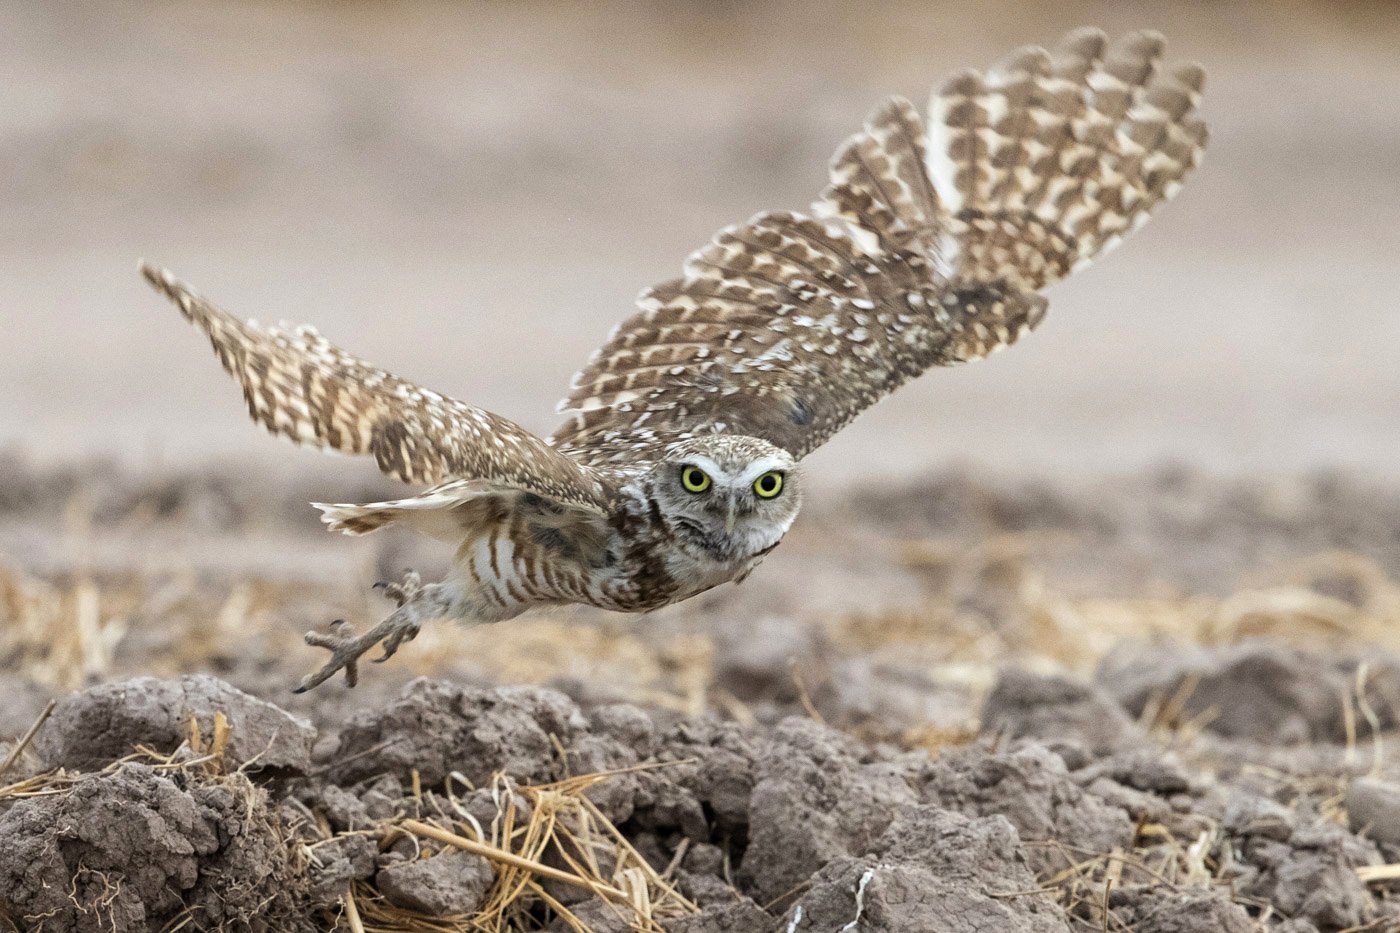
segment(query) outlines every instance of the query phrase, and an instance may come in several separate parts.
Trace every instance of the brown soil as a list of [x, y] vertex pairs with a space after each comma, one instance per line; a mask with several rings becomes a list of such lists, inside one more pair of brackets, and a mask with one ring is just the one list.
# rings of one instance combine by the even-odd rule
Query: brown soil
[[641, 620], [579, 611], [473, 630], [435, 626], [351, 692], [338, 682], [301, 697], [287, 690], [316, 658], [298, 632], [339, 615], [363, 623], [378, 613], [366, 583], [410, 564], [428, 570], [442, 557], [410, 538], [331, 539], [269, 479], [252, 474], [129, 476], [111, 468], [35, 469], [10, 461], [0, 524], [8, 566], [0, 583], [0, 737], [20, 737], [54, 698], [59, 703], [0, 779], [0, 921], [22, 931], [222, 929], [830, 931], [941, 930], [1327, 931], [1400, 929], [1387, 866], [1400, 861], [1400, 584], [1400, 494], [1392, 487], [1334, 475], [1242, 484], [1175, 470], [1071, 486], [947, 474], [815, 507], [751, 581]]

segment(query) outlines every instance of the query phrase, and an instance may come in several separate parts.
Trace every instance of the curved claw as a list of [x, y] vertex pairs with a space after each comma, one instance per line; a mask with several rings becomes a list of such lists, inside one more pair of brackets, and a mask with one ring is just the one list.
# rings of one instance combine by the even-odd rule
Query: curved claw
[[432, 587], [424, 588], [418, 573], [409, 570], [398, 583], [379, 582], [373, 585], [397, 603], [400, 608], [363, 635], [356, 636], [354, 628], [339, 618], [330, 624], [331, 632], [308, 631], [305, 636], [306, 643], [330, 651], [332, 656], [320, 669], [304, 678], [293, 692], [302, 693], [324, 682], [340, 670], [344, 670], [348, 687], [356, 686], [358, 675], [357, 662], [377, 644], [382, 648], [382, 655], [370, 660], [381, 663], [391, 658], [402, 644], [413, 639], [418, 633], [427, 613], [438, 611], [437, 605], [429, 599], [424, 608], [415, 604], [425, 589], [433, 591]]
[[344, 669], [347, 686], [353, 688], [358, 683], [358, 669], [356, 660], [352, 659], [340, 664], [332, 661], [319, 670], [305, 676], [292, 692], [298, 694], [304, 693], [326, 681], [338, 670]]
[[386, 597], [395, 602], [398, 606], [402, 606], [413, 598], [422, 587], [420, 575], [414, 571], [406, 571], [401, 579], [396, 582], [381, 581], [374, 584], [373, 588], [381, 591]]
[[304, 635], [307, 644], [331, 651], [331, 656], [321, 668], [304, 678], [293, 692], [305, 692], [324, 682], [341, 670], [345, 671], [347, 686], [354, 687], [358, 681], [358, 661], [377, 644], [382, 647], [382, 655], [369, 659], [375, 663], [382, 663], [392, 657], [402, 644], [413, 639], [418, 633], [424, 620], [422, 609], [414, 604], [421, 590], [417, 573], [406, 573], [403, 584], [388, 584], [383, 589], [399, 602], [399, 609], [365, 633], [357, 636], [353, 627], [339, 619], [330, 624], [331, 631], [310, 631]]

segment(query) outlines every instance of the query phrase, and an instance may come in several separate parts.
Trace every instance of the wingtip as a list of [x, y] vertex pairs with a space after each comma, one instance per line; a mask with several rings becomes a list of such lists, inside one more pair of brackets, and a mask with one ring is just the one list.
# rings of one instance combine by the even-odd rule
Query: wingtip
[[1066, 33], [1056, 44], [1052, 54], [1062, 62], [1077, 62], [1087, 67], [1101, 61], [1109, 44], [1109, 38], [1106, 32], [1100, 28], [1092, 26], [1084, 26]]
[[1155, 61], [1164, 54], [1167, 43], [1165, 35], [1160, 31], [1153, 29], [1140, 29], [1125, 34], [1114, 43], [1112, 51], [1120, 56], [1135, 60]]
[[1186, 61], [1175, 66], [1172, 73], [1174, 78], [1191, 92], [1198, 96], [1204, 93], [1207, 77], [1204, 66], [1200, 63], [1195, 61]]
[[978, 70], [970, 68], [965, 68], [950, 74], [938, 88], [934, 97], [973, 97], [980, 93], [984, 90], [983, 76]]
[[174, 283], [173, 276], [165, 269], [142, 258], [137, 260], [137, 270], [153, 288], [168, 294]]

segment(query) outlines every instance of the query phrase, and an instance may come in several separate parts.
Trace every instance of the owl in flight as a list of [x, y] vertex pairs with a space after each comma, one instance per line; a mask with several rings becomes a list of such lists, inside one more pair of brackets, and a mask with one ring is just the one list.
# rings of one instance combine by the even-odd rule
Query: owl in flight
[[386, 660], [428, 620], [443, 616], [475, 624], [509, 619], [536, 605], [576, 603], [643, 613], [747, 576], [787, 533], [802, 501], [799, 461], [873, 403], [927, 369], [978, 359], [1014, 342], [1042, 320], [1048, 303], [1039, 292], [1116, 244], [1170, 197], [1201, 158], [1207, 133], [1195, 111], [1205, 76], [1197, 64], [1161, 68], [1162, 36], [1138, 31], [1111, 45], [1099, 30], [1068, 34], [1053, 51], [1025, 46], [983, 74], [964, 70], [933, 93], [927, 123], [905, 98], [891, 98], [834, 154], [829, 184], [807, 214], [771, 211], [724, 230], [686, 260], [682, 276], [643, 291], [638, 306], [577, 375], [561, 408], [567, 420], [546, 440], [499, 416], [389, 374], [337, 348], [312, 328], [242, 322], [195, 294], [162, 269], [142, 264], [143, 275], [208, 336], [223, 367], [239, 380], [253, 420], [296, 443], [373, 457], [384, 472], [428, 490], [404, 499], [364, 504], [316, 504], [330, 528], [358, 536], [396, 522], [455, 545], [453, 568], [442, 582], [425, 584], [412, 572], [385, 589], [399, 607], [369, 632], [310, 632], [305, 640], [331, 652], [329, 661], [296, 689], [309, 690], [342, 669], [353, 686], [358, 658], [378, 644]]

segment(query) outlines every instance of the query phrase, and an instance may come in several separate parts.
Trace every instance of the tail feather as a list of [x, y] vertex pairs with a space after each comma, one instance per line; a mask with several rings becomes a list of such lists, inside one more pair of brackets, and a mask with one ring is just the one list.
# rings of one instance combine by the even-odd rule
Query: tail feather
[[474, 493], [460, 482], [446, 484], [411, 498], [368, 503], [310, 503], [322, 512], [321, 519], [331, 530], [354, 536], [367, 534], [394, 523], [402, 523], [433, 537], [454, 542], [461, 536], [461, 524], [451, 511], [473, 497]]
[[401, 514], [390, 502], [363, 504], [335, 504], [314, 502], [310, 504], [322, 512], [321, 519], [331, 530], [354, 536], [367, 534], [394, 522]]

